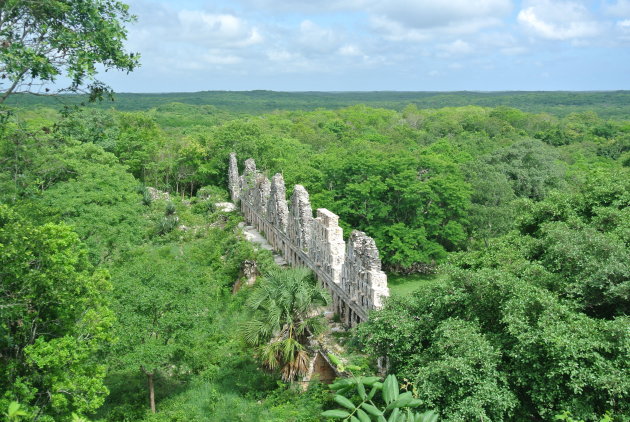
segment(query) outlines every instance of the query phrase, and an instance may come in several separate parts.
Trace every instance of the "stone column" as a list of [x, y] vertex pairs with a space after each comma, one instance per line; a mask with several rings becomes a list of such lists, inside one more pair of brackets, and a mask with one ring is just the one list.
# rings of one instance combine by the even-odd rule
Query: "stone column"
[[236, 153], [232, 152], [229, 156], [229, 160], [228, 181], [231, 198], [232, 202], [236, 204], [240, 198], [240, 180], [238, 171], [238, 167]]
[[311, 238], [311, 226], [313, 218], [309, 195], [305, 188], [301, 185], [295, 185], [291, 201], [291, 205], [289, 211], [288, 227], [287, 232], [289, 239], [301, 250], [307, 252]]

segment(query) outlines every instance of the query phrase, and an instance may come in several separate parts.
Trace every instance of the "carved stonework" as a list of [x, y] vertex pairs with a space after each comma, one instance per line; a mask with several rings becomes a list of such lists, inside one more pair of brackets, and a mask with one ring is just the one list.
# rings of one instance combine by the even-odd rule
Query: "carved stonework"
[[286, 233], [287, 229], [289, 212], [286, 197], [286, 190], [284, 180], [281, 174], [278, 173], [273, 176], [270, 191], [270, 197], [267, 208], [267, 217], [272, 225], [278, 229], [283, 233]]
[[238, 167], [236, 154], [231, 152], [229, 160], [229, 170], [228, 176], [229, 188], [232, 202], [236, 203], [239, 199], [240, 195], [240, 179], [238, 171]]
[[353, 231], [346, 244], [343, 240], [343, 231], [339, 224], [339, 217], [326, 209], [318, 209], [314, 219], [308, 193], [301, 184], [294, 187], [290, 209], [287, 203], [285, 183], [281, 174], [274, 175], [271, 181], [257, 171], [254, 159], [245, 160], [243, 176], [238, 177], [236, 154], [230, 154], [229, 187], [234, 202], [241, 201], [241, 209], [246, 221], [262, 233], [274, 249], [281, 251], [288, 263], [309, 267], [323, 286], [331, 291], [333, 309], [347, 325], [353, 325], [366, 319], [369, 310], [380, 308], [389, 293], [386, 274], [382, 271], [378, 250], [373, 239], [362, 232]]
[[288, 235], [297, 247], [306, 252], [308, 249], [311, 239], [311, 235], [313, 215], [308, 193], [302, 185], [295, 185], [291, 201], [288, 224]]

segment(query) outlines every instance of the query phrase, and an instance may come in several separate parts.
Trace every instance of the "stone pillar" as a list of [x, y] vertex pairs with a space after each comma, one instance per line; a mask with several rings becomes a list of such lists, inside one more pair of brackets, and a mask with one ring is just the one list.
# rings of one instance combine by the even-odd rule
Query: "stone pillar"
[[339, 217], [333, 213], [326, 209], [321, 208], [317, 210], [317, 217], [312, 220], [311, 239], [309, 249], [309, 256], [317, 267], [313, 270], [318, 274], [322, 273], [326, 275], [336, 284], [340, 283], [341, 270], [345, 255], [345, 245], [343, 239], [343, 231], [338, 223]]
[[271, 224], [283, 233], [287, 233], [288, 218], [289, 212], [286, 197], [286, 190], [284, 181], [282, 175], [278, 173], [279, 174], [274, 175], [271, 182], [270, 193], [270, 197], [267, 206], [267, 217]]
[[385, 273], [381, 271], [381, 263], [378, 250], [373, 239], [361, 231], [353, 231], [347, 241], [345, 258], [342, 269], [341, 282], [341, 287], [347, 294], [350, 300], [356, 303], [367, 311], [372, 309], [379, 308], [383, 305], [383, 299], [389, 296], [389, 290], [387, 286], [387, 278]]
[[[261, 174], [258, 174], [256, 180], [255, 185], [255, 189], [253, 197], [253, 204], [254, 208], [261, 218], [265, 218], [267, 213], [267, 206], [270, 195], [271, 188], [271, 184], [268, 178]], [[261, 220], [259, 225], [261, 228], [263, 223]]]
[[243, 175], [240, 178], [240, 195], [241, 201], [246, 202], [251, 206], [253, 199], [253, 189], [254, 189], [257, 176], [256, 165], [253, 159], [250, 158], [245, 161], [245, 167]]
[[295, 185], [291, 201], [291, 205], [289, 211], [287, 234], [293, 244], [303, 251], [307, 252], [311, 239], [311, 235], [313, 215], [308, 193], [302, 185]]
[[240, 180], [238, 171], [238, 167], [236, 153], [232, 152], [229, 156], [228, 186], [229, 188], [232, 202], [236, 204], [240, 198]]

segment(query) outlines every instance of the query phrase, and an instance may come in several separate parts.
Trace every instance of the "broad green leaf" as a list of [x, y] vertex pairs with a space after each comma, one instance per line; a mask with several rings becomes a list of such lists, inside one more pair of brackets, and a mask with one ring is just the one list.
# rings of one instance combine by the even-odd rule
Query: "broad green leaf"
[[382, 412], [377, 408], [374, 406], [367, 403], [362, 403], [361, 406], [362, 407], [370, 414], [376, 416], [382, 416]]
[[400, 414], [400, 410], [399, 408], [395, 408], [392, 412], [387, 420], [389, 422], [396, 422]]
[[391, 403], [387, 406], [386, 410], [403, 407], [408, 405], [413, 399], [412, 394], [411, 392], [405, 392], [398, 397], [398, 399]]
[[360, 421], [361, 422], [371, 422], [371, 420], [369, 416], [361, 409], [359, 408], [356, 413]]
[[362, 377], [361, 380], [362, 383], [367, 386], [371, 386], [375, 383], [379, 381], [381, 379], [378, 377]]
[[366, 400], [367, 399], [367, 395], [365, 389], [365, 388], [362, 382], [358, 382], [357, 385], [357, 387], [358, 393], [362, 400]]
[[422, 405], [422, 401], [418, 399], [413, 399], [406, 405], [409, 407], [410, 407], [414, 408], [419, 406]]
[[421, 414], [417, 414], [415, 420], [415, 422], [436, 422], [438, 419], [438, 415], [433, 411], [428, 411]]
[[383, 398], [388, 406], [390, 404], [398, 398], [399, 394], [399, 386], [395, 375], [391, 374], [387, 376], [383, 385]]
[[341, 419], [347, 418], [351, 414], [347, 412], [342, 410], [335, 409], [333, 410], [329, 410], [322, 412], [321, 416], [324, 417], [328, 417], [332, 418]]
[[335, 395], [333, 400], [342, 406], [347, 408], [351, 410], [354, 410], [356, 406], [348, 399], [346, 397], [339, 395]]

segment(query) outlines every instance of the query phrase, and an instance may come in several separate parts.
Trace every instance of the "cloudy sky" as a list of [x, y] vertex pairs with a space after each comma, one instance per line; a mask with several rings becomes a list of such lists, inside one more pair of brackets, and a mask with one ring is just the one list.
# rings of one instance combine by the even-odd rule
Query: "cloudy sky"
[[601, 90], [630, 89], [630, 0], [329, 0], [126, 0], [139, 22], [129, 27], [128, 49], [141, 53], [142, 67], [128, 76], [109, 72], [100, 76], [118, 92], [162, 92], [216, 90], [343, 91], [402, 90], [412, 91], [473, 90]]

